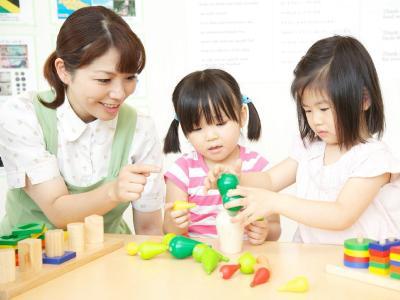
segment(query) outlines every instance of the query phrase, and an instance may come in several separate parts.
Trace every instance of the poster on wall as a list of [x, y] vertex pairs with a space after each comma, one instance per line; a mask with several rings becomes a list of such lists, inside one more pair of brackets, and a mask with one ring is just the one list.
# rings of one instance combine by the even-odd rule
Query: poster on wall
[[0, 0], [0, 23], [33, 23], [33, 1], [29, 0]]
[[108, 8], [112, 10], [122, 17], [128, 22], [138, 22], [138, 2], [140, 1], [134, 0], [57, 0], [57, 20], [64, 20], [71, 14], [75, 11], [81, 8], [91, 6], [103, 6]]
[[0, 102], [17, 95], [37, 88], [34, 74], [35, 70], [33, 55], [33, 40], [29, 37], [14, 37], [10, 38], [0, 38]]

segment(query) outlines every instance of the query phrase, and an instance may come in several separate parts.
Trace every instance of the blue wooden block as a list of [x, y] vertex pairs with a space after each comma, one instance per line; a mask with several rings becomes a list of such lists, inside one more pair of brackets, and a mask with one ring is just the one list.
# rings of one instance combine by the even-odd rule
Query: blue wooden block
[[70, 251], [65, 251], [64, 255], [63, 256], [53, 257], [47, 257], [45, 253], [43, 253], [43, 263], [46, 264], [57, 264], [55, 265], [61, 264], [71, 259], [76, 257], [76, 252]]
[[386, 244], [381, 244], [377, 241], [375, 242], [371, 242], [369, 246], [369, 249], [373, 249], [379, 251], [386, 251], [390, 250], [391, 247], [396, 246], [400, 246], [400, 240], [398, 239], [392, 240], [394, 241], [388, 241], [386, 238], [385, 243]]
[[367, 269], [369, 267], [369, 263], [362, 263], [354, 262], [350, 262], [346, 260], [343, 261], [345, 266], [347, 267], [354, 268]]
[[390, 260], [390, 265], [391, 265], [395, 266], [400, 267], [400, 261]]

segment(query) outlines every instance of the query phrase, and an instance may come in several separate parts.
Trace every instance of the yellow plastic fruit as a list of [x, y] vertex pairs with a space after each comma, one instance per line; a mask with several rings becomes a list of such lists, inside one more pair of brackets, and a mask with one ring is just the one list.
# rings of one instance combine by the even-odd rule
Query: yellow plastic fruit
[[128, 243], [125, 247], [126, 251], [128, 254], [133, 256], [137, 254], [138, 250], [138, 246], [135, 242], [132, 242]]
[[307, 292], [309, 289], [309, 284], [307, 278], [304, 276], [298, 276], [289, 281], [284, 285], [279, 288], [278, 291], [285, 292], [299, 292], [299, 293], [303, 292]]

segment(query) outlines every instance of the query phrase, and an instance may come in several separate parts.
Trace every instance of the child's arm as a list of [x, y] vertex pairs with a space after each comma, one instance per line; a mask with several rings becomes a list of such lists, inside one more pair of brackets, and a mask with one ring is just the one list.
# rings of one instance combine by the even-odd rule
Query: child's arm
[[246, 208], [233, 219], [235, 221], [241, 221], [247, 224], [262, 216], [273, 214], [281, 214], [300, 223], [309, 226], [327, 230], [343, 230], [351, 226], [361, 215], [372, 201], [382, 186], [388, 182], [390, 178], [390, 174], [386, 173], [379, 176], [368, 178], [352, 178], [348, 180], [337, 198], [335, 202], [329, 202], [314, 200], [307, 200], [288, 195], [280, 194], [263, 189], [240, 187], [236, 190], [229, 191], [229, 195], [240, 195], [244, 197], [240, 199], [229, 202], [225, 207], [230, 207], [242, 205]]
[[189, 218], [188, 210], [173, 210], [173, 203], [177, 200], [188, 201], [188, 194], [181, 189], [170, 180], [166, 180], [166, 202], [164, 214], [163, 230], [166, 233], [186, 234], [188, 232]]
[[268, 234], [266, 240], [269, 241], [277, 241], [279, 238], [281, 234], [280, 216], [278, 214], [274, 214], [267, 217], [268, 223]]
[[240, 184], [242, 186], [258, 187], [267, 189], [273, 191], [279, 191], [295, 183], [298, 163], [297, 161], [291, 158], [286, 159], [270, 169], [262, 172], [251, 172], [241, 173], [241, 163], [237, 164], [234, 168], [222, 165], [217, 165], [211, 170], [209, 172], [204, 182], [205, 191], [216, 188], [216, 182], [222, 173], [233, 173], [239, 176]]

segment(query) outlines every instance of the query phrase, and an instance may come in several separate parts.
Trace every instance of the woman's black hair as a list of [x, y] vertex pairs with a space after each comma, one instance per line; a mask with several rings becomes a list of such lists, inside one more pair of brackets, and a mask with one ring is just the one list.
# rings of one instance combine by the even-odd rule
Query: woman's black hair
[[[377, 134], [380, 139], [385, 128], [384, 107], [378, 77], [373, 61], [364, 46], [355, 38], [347, 36], [334, 36], [320, 40], [313, 44], [297, 65], [294, 71], [294, 79], [291, 86], [291, 93], [296, 102], [299, 127], [302, 140], [311, 142], [319, 139], [308, 124], [304, 109], [302, 108], [304, 91], [308, 88], [318, 90], [326, 94], [333, 104], [336, 120], [336, 128], [339, 146], [346, 148], [365, 141], [361, 135], [361, 128], [366, 125], [369, 135]], [[365, 110], [366, 100], [369, 104], [369, 108]]]
[[[172, 100], [177, 118], [172, 121], [164, 142], [164, 153], [176, 152], [180, 152], [180, 147], [178, 129], [180, 123], [183, 132], [186, 136], [199, 126], [203, 116], [208, 124], [212, 124], [223, 121], [223, 113], [231, 120], [240, 123], [240, 111], [242, 107], [242, 95], [238, 84], [234, 78], [227, 72], [219, 69], [207, 69], [202, 71], [197, 71], [189, 74], [180, 81], [175, 88], [172, 96]], [[249, 140], [258, 140], [261, 134], [261, 122], [257, 111], [253, 103], [248, 103], [249, 114], [248, 131], [247, 133]]]

